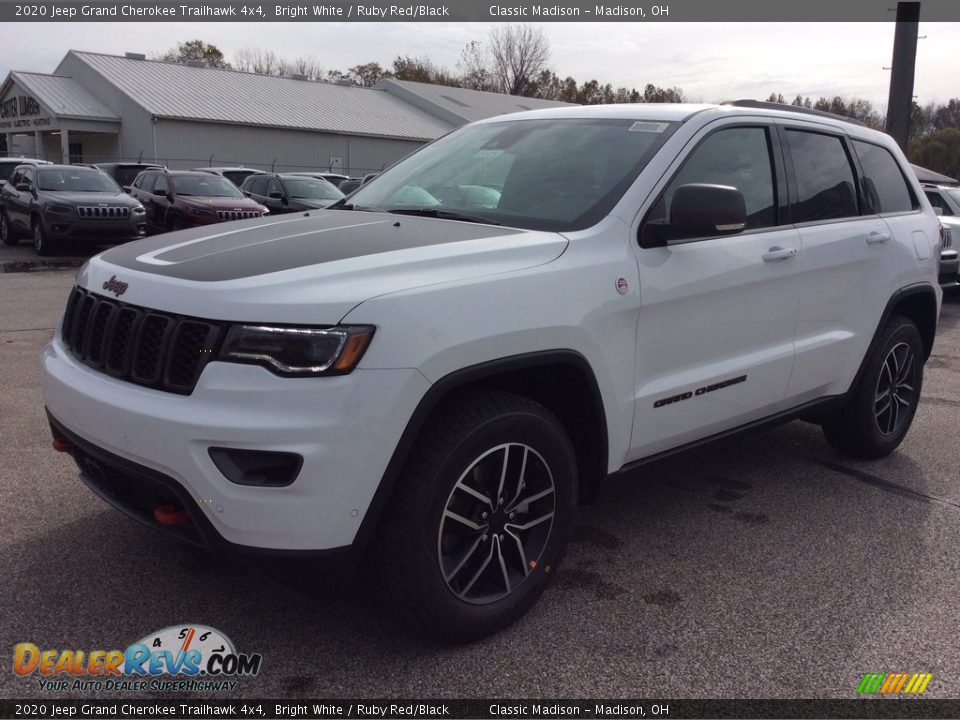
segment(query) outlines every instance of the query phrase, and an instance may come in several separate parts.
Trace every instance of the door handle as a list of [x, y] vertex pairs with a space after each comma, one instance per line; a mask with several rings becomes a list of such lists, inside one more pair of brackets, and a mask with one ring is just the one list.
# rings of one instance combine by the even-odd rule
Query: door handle
[[775, 262], [785, 260], [794, 257], [798, 255], [798, 248], [782, 248], [778, 246], [773, 246], [762, 257], [765, 262]]
[[871, 245], [883, 243], [891, 239], [891, 235], [888, 233], [882, 233], [875, 231], [869, 234], [865, 239], [867, 244]]

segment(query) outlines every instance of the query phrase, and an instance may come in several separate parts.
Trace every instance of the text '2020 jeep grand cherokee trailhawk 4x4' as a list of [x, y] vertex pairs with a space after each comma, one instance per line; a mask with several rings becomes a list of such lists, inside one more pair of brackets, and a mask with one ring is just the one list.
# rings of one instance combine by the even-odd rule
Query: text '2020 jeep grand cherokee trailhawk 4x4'
[[82, 267], [60, 328], [42, 358], [45, 395], [56, 446], [73, 454], [89, 487], [124, 511], [202, 545], [275, 551], [320, 551], [362, 547], [371, 553], [393, 603], [429, 632], [462, 640], [507, 626], [533, 604], [555, 573], [571, 530], [575, 505], [601, 478], [675, 449], [766, 421], [802, 417], [820, 422], [833, 446], [862, 457], [881, 457], [897, 447], [912, 422], [942, 298], [936, 280], [940, 224], [896, 146], [885, 134], [817, 115], [758, 107], [631, 105], [537, 111], [477, 122], [422, 148], [332, 209], [190, 230], [109, 250]]

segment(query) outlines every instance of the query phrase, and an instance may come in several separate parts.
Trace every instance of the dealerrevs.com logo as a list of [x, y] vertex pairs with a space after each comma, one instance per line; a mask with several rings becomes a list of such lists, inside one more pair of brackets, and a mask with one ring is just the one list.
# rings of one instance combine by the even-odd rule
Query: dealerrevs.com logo
[[192, 623], [165, 628], [149, 635], [123, 650], [64, 650], [42, 649], [31, 642], [19, 643], [14, 648], [13, 672], [20, 677], [36, 677], [41, 691], [229, 691], [235, 689], [239, 678], [256, 676], [261, 669], [262, 655], [255, 653], [238, 653], [228, 637], [214, 628]]

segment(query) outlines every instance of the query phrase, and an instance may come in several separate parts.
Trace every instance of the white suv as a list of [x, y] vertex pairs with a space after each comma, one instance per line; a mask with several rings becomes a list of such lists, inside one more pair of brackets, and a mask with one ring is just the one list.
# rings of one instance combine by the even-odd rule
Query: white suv
[[133, 517], [207, 547], [293, 553], [367, 550], [384, 583], [384, 596], [428, 632], [465, 641], [509, 625], [533, 604], [555, 574], [573, 525], [575, 507], [608, 474], [629, 471], [656, 457], [749, 427], [801, 417], [821, 424], [831, 445], [859, 457], [879, 458], [899, 446], [915, 414], [942, 298], [936, 279], [941, 225], [901, 152], [887, 135], [828, 117], [768, 106], [634, 105], [540, 110], [477, 122], [425, 146], [331, 209], [188, 230], [112, 248], [82, 267], [59, 330], [42, 357], [43, 384], [56, 448], [73, 454], [90, 489]]

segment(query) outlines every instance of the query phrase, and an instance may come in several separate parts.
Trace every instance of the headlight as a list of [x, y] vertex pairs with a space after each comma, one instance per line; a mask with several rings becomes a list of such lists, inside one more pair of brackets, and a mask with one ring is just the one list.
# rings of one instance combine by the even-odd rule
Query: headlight
[[47, 212], [54, 214], [70, 214], [74, 212], [74, 208], [70, 206], [64, 205], [58, 205], [54, 204], [47, 207]]
[[139, 205], [132, 208], [131, 213], [134, 215], [140, 215], [145, 214], [145, 210], [143, 206]]
[[259, 325], [235, 325], [230, 328], [218, 357], [226, 361], [261, 365], [277, 374], [285, 376], [308, 376], [345, 374], [351, 372], [362, 357], [374, 333], [374, 328], [369, 326], [341, 326], [326, 328], [286, 327]]
[[201, 208], [189, 207], [188, 211], [191, 215], [198, 216], [207, 216], [214, 215], [214, 212], [208, 209]]

